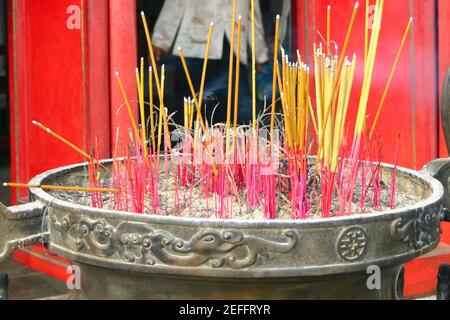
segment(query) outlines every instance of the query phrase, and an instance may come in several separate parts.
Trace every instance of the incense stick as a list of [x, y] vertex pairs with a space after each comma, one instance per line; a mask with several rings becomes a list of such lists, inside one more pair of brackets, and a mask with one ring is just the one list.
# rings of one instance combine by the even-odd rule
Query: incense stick
[[[228, 157], [229, 151], [230, 134], [231, 116], [232, 98], [233, 70], [234, 54], [235, 36], [236, 14], [236, 0], [233, 0], [232, 9], [231, 33], [230, 40], [229, 66], [228, 82], [227, 103], [226, 129], [226, 154]], [[241, 53], [236, 52], [237, 55]]]
[[204, 90], [207, 69], [209, 56], [209, 52], [211, 43], [212, 34], [213, 30], [214, 22], [211, 22], [209, 28], [207, 40], [207, 44], [206, 44], [204, 60], [202, 73], [201, 80], [199, 98], [199, 104], [200, 108], [202, 106]]
[[150, 128], [152, 144], [152, 154], [155, 154], [156, 149], [154, 132], [155, 128], [154, 129], [154, 124], [153, 95], [153, 74], [152, 67], [149, 67], [149, 93], [150, 113]]
[[106, 167], [97, 160], [92, 158], [88, 153], [75, 145], [66, 139], [49, 128], [38, 122], [34, 120], [31, 123], [41, 129], [45, 132], [49, 134], [67, 146], [81, 155], [89, 160], [94, 161], [99, 164], [103, 168], [109, 171], [109, 168]]
[[391, 82], [395, 73], [403, 48], [410, 31], [413, 22], [413, 18], [411, 17], [406, 28], [399, 48], [396, 55], [391, 71], [380, 102], [377, 111], [372, 127], [370, 133], [370, 137], [372, 137], [376, 128], [385, 100], [390, 87]]
[[364, 62], [368, 61], [367, 60], [368, 50], [368, 42], [369, 24], [369, 4], [370, 0], [365, 0], [365, 25], [364, 42]]
[[[155, 79], [155, 81], [160, 102], [162, 108], [164, 108], [164, 101], [163, 94], [161, 88], [161, 84], [158, 72], [156, 61], [154, 54], [153, 47], [149, 30], [147, 22], [145, 15], [145, 14], [142, 10], [141, 15], [141, 17], [143, 24], [147, 42], [150, 55], [151, 62]], [[165, 129], [165, 131], [169, 132], [167, 117], [166, 116], [164, 112], [163, 117], [163, 121]], [[172, 150], [171, 141], [170, 139], [166, 139], [168, 140], [168, 147], [170, 151]]]
[[[356, 2], [349, 24], [344, 42], [344, 43], [339, 61], [338, 66], [338, 72], [333, 84], [333, 88], [332, 89], [333, 95], [337, 93], [336, 89], [339, 82], [342, 70], [342, 68], [345, 56], [351, 33], [352, 33], [354, 24], [358, 10], [359, 6], [359, 2]], [[323, 135], [332, 109], [331, 107], [327, 107], [328, 111], [324, 119], [324, 125], [321, 131], [322, 135]], [[330, 103], [331, 102], [335, 99], [333, 98], [334, 99], [330, 99]]]
[[331, 7], [332, 6], [328, 5], [327, 10], [327, 45], [327, 53], [329, 57], [331, 54], [330, 46], [331, 28]]
[[136, 143], [140, 145], [140, 137], [139, 133], [134, 117], [129, 100], [125, 91], [119, 72], [116, 72], [115, 76], [116, 76], [117, 81], [121, 92], [128, 112], [130, 120], [132, 126], [136, 141]]
[[252, 84], [252, 125], [255, 136], [256, 134], [257, 122], [256, 107], [256, 57], [255, 34], [255, 0], [251, 0], [251, 48], [252, 52], [251, 59], [252, 66], [251, 70]]
[[196, 107], [197, 112], [199, 115], [200, 123], [204, 134], [206, 134], [207, 130], [207, 128], [203, 119], [202, 113], [201, 111], [201, 107], [197, 98], [190, 73], [187, 64], [181, 47], [178, 47], [179, 54], [182, 64], [188, 83], [191, 93], [193, 99]]
[[101, 188], [79, 187], [62, 186], [50, 185], [36, 185], [17, 183], [3, 183], [4, 188], [5, 187], [16, 188], [26, 188], [30, 189], [39, 188], [45, 190], [54, 190], [69, 191], [88, 192], [92, 192], [113, 193], [117, 193], [120, 191], [117, 189]]
[[233, 127], [233, 150], [235, 149], [236, 143], [237, 126], [238, 120], [239, 100], [240, 78], [240, 61], [241, 41], [242, 19], [242, 18], [240, 14], [238, 17], [238, 21], [237, 44], [237, 49], [236, 66], [235, 85], [234, 108], [234, 113], [233, 111], [234, 116]]
[[271, 147], [273, 143], [274, 127], [275, 120], [276, 98], [276, 83], [277, 85], [276, 74], [275, 69], [278, 63], [279, 38], [279, 33], [280, 17], [278, 14], [276, 17], [275, 33], [274, 44], [273, 52], [274, 50], [273, 67], [272, 92], [272, 107], [271, 111], [270, 134], [270, 145]]

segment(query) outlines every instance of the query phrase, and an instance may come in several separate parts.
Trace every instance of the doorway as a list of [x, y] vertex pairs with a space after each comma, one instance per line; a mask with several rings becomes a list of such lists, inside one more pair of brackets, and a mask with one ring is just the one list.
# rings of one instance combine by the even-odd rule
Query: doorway
[[[269, 51], [269, 57], [273, 56], [273, 46], [275, 30], [275, 23], [276, 15], [280, 14], [282, 18], [281, 20], [280, 45], [290, 52], [292, 35], [291, 24], [291, 0], [258, 0], [260, 5], [266, 45]], [[165, 54], [159, 62], [159, 68], [164, 64], [166, 77], [164, 98], [166, 106], [172, 114], [174, 122], [178, 123], [182, 123], [182, 112], [179, 112], [183, 96], [191, 96], [190, 91], [187, 85], [186, 79], [179, 58], [171, 55], [173, 48], [170, 48], [169, 54]], [[141, 10], [145, 12], [151, 33], [153, 33], [154, 28], [164, 4], [165, 0], [156, 0], [152, 1], [140, 0], [136, 0], [137, 15], [137, 35], [138, 59], [143, 56], [148, 68], [148, 50], [145, 33], [141, 21], [140, 14]], [[204, 100], [210, 99], [214, 101], [212, 105], [220, 100], [215, 99], [213, 93], [205, 92]], [[271, 89], [272, 77], [268, 76], [266, 79]], [[145, 84], [145, 97], [148, 101], [148, 86]], [[197, 72], [197, 81], [194, 80], [194, 88], [199, 82], [199, 72]], [[156, 90], [154, 90], [154, 101], [158, 101], [158, 96]], [[271, 69], [272, 62], [271, 58], [269, 58], [269, 64]], [[261, 86], [266, 86], [264, 82]], [[263, 103], [262, 99], [258, 103]], [[246, 78], [250, 79], [250, 75]], [[140, 65], [138, 60], [137, 65]]]

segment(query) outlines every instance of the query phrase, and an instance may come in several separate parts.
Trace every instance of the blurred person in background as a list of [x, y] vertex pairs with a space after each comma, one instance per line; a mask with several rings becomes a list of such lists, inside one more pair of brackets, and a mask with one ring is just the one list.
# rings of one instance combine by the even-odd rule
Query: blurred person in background
[[[182, 49], [191, 75], [195, 91], [199, 91], [205, 51], [210, 23], [214, 21], [205, 86], [203, 109], [206, 103], [206, 117], [210, 122], [213, 109], [217, 106], [214, 116], [214, 122], [225, 121], [226, 115], [232, 14], [232, 0], [166, 0], [156, 23], [153, 33], [153, 43], [155, 56], [159, 63], [174, 68], [173, 72], [178, 74], [183, 73], [183, 84], [175, 84], [175, 89], [179, 100], [173, 105], [168, 105], [170, 113], [178, 110], [175, 120], [179, 120], [182, 113], [179, 107], [182, 103], [183, 96], [191, 96], [179, 57], [178, 46]], [[251, 82], [249, 66], [251, 62], [251, 19], [250, 0], [238, 0], [237, 4], [235, 42], [235, 55], [237, 46], [237, 20], [240, 15], [242, 25], [240, 59], [241, 63], [239, 97], [239, 111], [238, 118], [240, 123], [250, 123], [252, 115]], [[271, 71], [267, 46], [265, 40], [259, 1], [255, 0], [255, 54], [257, 75], [269, 78]]]

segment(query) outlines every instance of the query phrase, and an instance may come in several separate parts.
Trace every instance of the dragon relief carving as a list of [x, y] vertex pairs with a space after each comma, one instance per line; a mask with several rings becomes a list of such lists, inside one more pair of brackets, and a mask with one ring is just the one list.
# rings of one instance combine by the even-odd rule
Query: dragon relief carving
[[94, 220], [83, 217], [72, 223], [68, 214], [59, 221], [55, 215], [50, 217], [51, 228], [60, 234], [65, 245], [71, 250], [78, 252], [86, 253], [114, 259], [119, 258], [126, 262], [144, 265], [152, 265], [159, 264], [186, 267], [197, 267], [207, 265], [214, 268], [225, 267], [240, 269], [254, 265], [260, 256], [270, 258], [269, 253], [288, 253], [296, 246], [298, 239], [297, 231], [285, 230], [283, 233], [286, 238], [287, 242], [276, 242], [252, 235], [247, 235], [241, 231], [233, 230], [226, 230], [204, 229], [196, 233], [187, 241], [176, 236], [165, 230], [156, 230], [148, 224], [124, 221], [115, 228], [104, 219]]
[[393, 238], [401, 241], [408, 242], [411, 248], [418, 250], [423, 248], [431, 244], [438, 242], [440, 238], [441, 229], [440, 228], [440, 218], [442, 207], [434, 210], [421, 212], [418, 217], [408, 220], [401, 218], [394, 220], [391, 226], [391, 234]]

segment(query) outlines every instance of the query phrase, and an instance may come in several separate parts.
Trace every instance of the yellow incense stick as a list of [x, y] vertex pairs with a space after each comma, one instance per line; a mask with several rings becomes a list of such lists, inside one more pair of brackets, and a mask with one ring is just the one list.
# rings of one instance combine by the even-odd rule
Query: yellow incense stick
[[356, 137], [362, 133], [365, 127], [366, 123], [366, 114], [367, 106], [370, 90], [371, 83], [378, 44], [378, 41], [380, 32], [382, 16], [383, 12], [384, 0], [377, 0], [377, 3], [375, 11], [374, 26], [372, 31], [372, 35], [369, 48], [368, 59], [365, 66], [365, 73], [364, 77], [363, 86], [361, 93], [356, 124], [355, 129], [355, 135]]
[[255, 35], [255, 0], [251, 0], [251, 43], [252, 55], [251, 59], [252, 63], [251, 73], [252, 79], [252, 124], [255, 135], [256, 133], [257, 124], [256, 105], [256, 58]]
[[329, 57], [331, 54], [330, 46], [331, 28], [331, 7], [332, 6], [328, 5], [327, 10], [327, 46], [327, 53]]
[[204, 61], [202, 73], [200, 89], [199, 98], [199, 104], [200, 108], [201, 108], [203, 100], [204, 89], [206, 77], [207, 68], [209, 57], [209, 53], [211, 42], [212, 35], [214, 23], [212, 22], [211, 21], [208, 33], [207, 43], [205, 51]]
[[[205, 135], [207, 134], [207, 127], [203, 119], [202, 115], [201, 106], [203, 101], [204, 87], [206, 79], [206, 74], [207, 68], [212, 35], [214, 23], [212, 21], [210, 24], [205, 52], [204, 62], [200, 87], [199, 100], [197, 100], [191, 77], [182, 51], [180, 47], [178, 48], [183, 67], [187, 78], [190, 89], [194, 99], [197, 110], [197, 119], [199, 120], [202, 130]], [[207, 141], [206, 149], [210, 156], [212, 168], [215, 175], [218, 174], [215, 163], [215, 159], [209, 146], [209, 141]]]
[[[226, 129], [226, 153], [228, 156], [229, 152], [230, 133], [231, 119], [232, 95], [233, 73], [234, 51], [235, 41], [235, 37], [236, 15], [236, 0], [233, 0], [232, 9], [231, 33], [230, 40], [229, 66], [228, 82], [227, 103]], [[239, 54], [241, 53], [236, 53]]]
[[139, 146], [141, 144], [140, 141], [139, 133], [130, 104], [126, 93], [124, 89], [123, 84], [120, 77], [119, 72], [116, 72], [116, 78], [118, 82], [127, 110], [129, 115], [133, 130], [135, 137], [136, 142]]
[[149, 67], [149, 93], [150, 113], [150, 128], [152, 144], [152, 148], [153, 152], [151, 153], [155, 154], [156, 149], [154, 132], [155, 128], [154, 127], [154, 123], [153, 94], [153, 74], [152, 67]]
[[119, 191], [118, 189], [102, 188], [80, 187], [59, 186], [53, 185], [36, 185], [17, 183], [3, 183], [4, 188], [5, 187], [16, 188], [27, 188], [29, 189], [40, 188], [44, 190], [55, 190], [68, 191], [89, 192], [93, 192], [114, 193], [118, 193]]
[[270, 127], [270, 145], [271, 147], [273, 142], [274, 128], [275, 117], [276, 101], [276, 84], [277, 86], [276, 74], [275, 69], [278, 63], [279, 38], [280, 15], [277, 15], [276, 18], [275, 32], [274, 45], [273, 51], [274, 51], [273, 69], [272, 94], [271, 118]]
[[144, 151], [144, 155], [147, 160], [148, 156], [147, 143], [146, 122], [145, 120], [144, 99], [144, 71], [143, 73], [144, 65], [144, 61], [142, 57], [141, 61], [141, 65], [140, 72], [137, 68], [136, 71], [136, 77], [138, 89], [139, 105], [140, 109], [141, 129], [142, 143], [142, 147]]
[[[165, 107], [164, 107], [163, 103], [160, 103], [159, 117], [158, 128], [158, 136], [157, 153], [159, 156], [161, 147], [162, 141], [162, 134], [163, 120], [166, 115]], [[166, 66], [162, 65], [161, 72], [161, 94], [162, 100], [164, 97], [165, 77], [165, 67]]]
[[98, 164], [103, 168], [109, 171], [110, 169], [106, 167], [97, 160], [95, 159], [85, 151], [75, 145], [63, 137], [53, 131], [39, 122], [33, 120], [32, 123], [34, 125], [41, 129], [45, 132], [49, 134], [67, 146], [84, 157], [91, 161], [93, 161]]
[[188, 67], [182, 50], [181, 47], [178, 47], [180, 58], [188, 83], [197, 111], [199, 115], [200, 124], [202, 128], [204, 134], [206, 134], [207, 130], [207, 128], [204, 121], [202, 116], [201, 107], [197, 99], [195, 91]]
[[[141, 15], [147, 42], [150, 55], [150, 59], [152, 65], [155, 82], [161, 106], [164, 108], [163, 93], [161, 89], [161, 84], [158, 72], [156, 61], [154, 54], [153, 47], [149, 30], [146, 18], [144, 13], [142, 10]], [[169, 132], [168, 123], [165, 113], [163, 113], [163, 119], [165, 131]], [[170, 139], [167, 139], [168, 148], [170, 152], [172, 148]]]
[[241, 15], [239, 15], [238, 18], [237, 44], [236, 53], [236, 63], [235, 86], [234, 106], [234, 110], [233, 114], [234, 116], [233, 127], [233, 150], [235, 149], [236, 145], [237, 123], [238, 123], [239, 97], [240, 75], [240, 61], [241, 41], [242, 19]]
[[[331, 91], [333, 95], [333, 99], [330, 99], [330, 104], [334, 101], [337, 94], [337, 88], [341, 75], [344, 60], [350, 37], [352, 33], [354, 24], [358, 10], [359, 6], [359, 2], [356, 2], [348, 27], [341, 54], [338, 65], [338, 71], [336, 77], [335, 75], [333, 86]], [[327, 111], [324, 117], [324, 124], [320, 130], [319, 140], [324, 135], [328, 120], [329, 120], [332, 108], [327, 106], [326, 108]], [[319, 144], [319, 155], [323, 147], [322, 144]]]
[[382, 98], [378, 107], [376, 115], [370, 132], [370, 137], [374, 136], [373, 135], [378, 121], [388, 92], [390, 87], [391, 82], [395, 73], [396, 68], [398, 64], [404, 45], [408, 36], [413, 22], [413, 18], [411, 17], [406, 28], [399, 48], [393, 65], [389, 76], [388, 81], [384, 90]]
[[369, 24], [369, 4], [370, 0], [365, 0], [365, 37], [364, 56], [364, 62], [368, 61], [367, 60], [368, 50], [368, 42]]
[[69, 141], [61, 136], [52, 131], [50, 128], [46, 127], [39, 122], [33, 120], [31, 123], [44, 131], [54, 137], [58, 140], [72, 149], [86, 158], [92, 161], [92, 157], [86, 152]]

